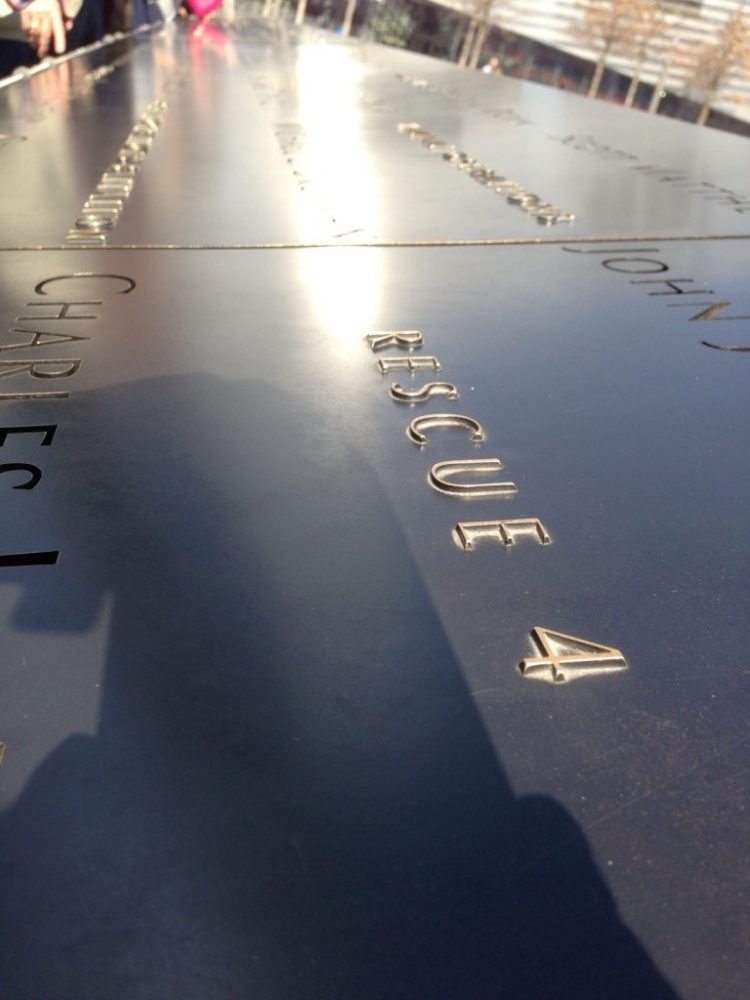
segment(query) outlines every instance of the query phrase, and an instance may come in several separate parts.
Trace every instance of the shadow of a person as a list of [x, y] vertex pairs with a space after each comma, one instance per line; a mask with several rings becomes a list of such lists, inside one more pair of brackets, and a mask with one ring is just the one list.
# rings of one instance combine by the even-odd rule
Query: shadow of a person
[[87, 630], [105, 594], [115, 598], [99, 729], [95, 738], [74, 734], [46, 759], [0, 822], [2, 921], [0, 960], [3, 1000], [116, 1000], [240, 998], [271, 1000], [634, 1000], [674, 1000], [675, 995], [619, 916], [576, 823], [549, 798], [515, 798], [496, 760], [441, 624], [374, 473], [333, 428], [273, 388], [198, 375], [156, 379], [80, 394], [70, 400], [69, 418], [79, 431], [75, 464], [54, 500], [68, 534], [60, 564], [19, 605], [15, 626], [28, 630]]

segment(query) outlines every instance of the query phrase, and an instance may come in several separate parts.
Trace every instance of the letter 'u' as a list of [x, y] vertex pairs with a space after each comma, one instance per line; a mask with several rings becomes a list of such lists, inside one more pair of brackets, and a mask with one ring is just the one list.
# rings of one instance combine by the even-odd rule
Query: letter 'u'
[[480, 475], [498, 471], [504, 467], [499, 458], [483, 459], [453, 460], [436, 463], [429, 472], [428, 481], [435, 490], [449, 495], [469, 498], [487, 496], [508, 496], [517, 493], [517, 485], [511, 481], [475, 482], [457, 482], [450, 478], [456, 475]]

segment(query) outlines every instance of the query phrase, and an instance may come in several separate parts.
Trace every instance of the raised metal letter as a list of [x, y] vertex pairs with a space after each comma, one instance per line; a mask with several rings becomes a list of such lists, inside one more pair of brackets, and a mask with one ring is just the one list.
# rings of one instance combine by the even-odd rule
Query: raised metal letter
[[497, 458], [476, 460], [457, 460], [441, 462], [433, 466], [429, 474], [428, 481], [435, 490], [449, 495], [465, 497], [496, 496], [508, 496], [518, 492], [515, 483], [509, 481], [503, 482], [456, 483], [444, 477], [461, 473], [478, 474], [494, 472], [503, 468], [502, 462]]
[[412, 374], [419, 369], [429, 369], [438, 370], [441, 366], [438, 360], [435, 356], [426, 356], [404, 357], [386, 357], [379, 360], [378, 365], [382, 373], [384, 374], [395, 369], [403, 369], [408, 371]]
[[407, 350], [412, 350], [423, 345], [424, 341], [423, 335], [420, 331], [412, 330], [407, 331], [383, 331], [376, 333], [367, 335], [365, 339], [367, 340], [372, 350], [377, 351], [386, 347], [401, 347]]
[[472, 432], [472, 441], [481, 442], [484, 438], [484, 432], [482, 426], [473, 418], [461, 414], [445, 413], [438, 414], [425, 414], [414, 418], [407, 428], [407, 435], [413, 442], [421, 447], [426, 446], [427, 438], [421, 431], [430, 427], [453, 426], [466, 428]]
[[394, 401], [412, 404], [426, 401], [432, 396], [444, 395], [451, 399], [455, 399], [460, 396], [457, 388], [453, 383], [433, 381], [425, 384], [418, 389], [410, 390], [405, 389], [397, 383], [392, 383], [389, 393]]
[[562, 683], [581, 678], [628, 670], [628, 665], [622, 653], [618, 649], [536, 626], [531, 632], [538, 647], [545, 655], [539, 658], [527, 658], [518, 665], [523, 676], [552, 683]]
[[543, 545], [551, 544], [551, 538], [541, 521], [536, 518], [519, 518], [489, 521], [463, 522], [457, 524], [455, 532], [458, 542], [465, 551], [470, 551], [481, 541], [485, 539], [499, 542], [507, 547], [513, 545], [517, 535], [535, 538]]

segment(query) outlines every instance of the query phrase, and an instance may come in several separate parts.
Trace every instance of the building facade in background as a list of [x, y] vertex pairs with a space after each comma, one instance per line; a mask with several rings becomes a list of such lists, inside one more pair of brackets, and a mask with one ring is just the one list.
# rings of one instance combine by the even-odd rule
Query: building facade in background
[[[701, 80], [700, 64], [705, 58], [706, 47], [717, 41], [727, 24], [738, 11], [746, 13], [750, 25], [750, 9], [740, 0], [672, 0], [661, 5], [666, 16], [663, 30], [656, 32], [643, 51], [636, 39], [613, 47], [607, 58], [607, 67], [630, 78], [636, 72], [644, 83], [657, 88], [663, 97], [672, 92], [701, 104], [707, 89], [704, 72]], [[576, 26], [585, 15], [586, 0], [580, 3], [575, 0], [494, 0], [488, 13], [492, 22], [507, 31], [595, 63], [600, 53], [577, 37]], [[750, 122], [750, 73], [747, 68], [733, 68], [726, 73], [712, 103], [714, 109]], [[469, 13], [477, 9], [474, 0], [454, 5]]]

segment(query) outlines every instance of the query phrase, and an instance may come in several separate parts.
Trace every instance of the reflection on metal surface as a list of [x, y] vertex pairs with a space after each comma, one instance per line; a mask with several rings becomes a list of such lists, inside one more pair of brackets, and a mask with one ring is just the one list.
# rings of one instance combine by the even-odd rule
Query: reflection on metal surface
[[368, 254], [353, 254], [342, 250], [341, 254], [335, 254], [335, 261], [324, 255], [309, 254], [301, 257], [301, 269], [313, 308], [327, 333], [340, 350], [352, 351], [359, 347], [358, 341], [352, 336], [352, 331], [375, 326], [375, 312], [379, 300], [380, 280], [380, 261], [376, 256]]
[[0, 764], [2, 764], [4, 757], [6, 748], [6, 744], [4, 742], [0, 742]]
[[285, 112], [284, 128], [294, 130], [294, 149], [281, 145], [297, 182], [306, 195], [298, 201], [299, 224], [304, 234], [320, 232], [321, 221], [336, 239], [351, 233], [359, 233], [371, 240], [380, 230], [379, 184], [378, 171], [369, 152], [363, 128], [364, 123], [360, 95], [364, 69], [346, 50], [325, 45], [303, 47], [297, 52], [293, 91], [297, 104], [297, 121], [289, 122]]
[[488, 107], [475, 100], [467, 94], [459, 94], [458, 89], [442, 87], [421, 78], [416, 78], [404, 73], [397, 73], [396, 78], [414, 88], [426, 90], [430, 93], [445, 99], [452, 100], [458, 99], [465, 105], [475, 109], [482, 114], [497, 120], [513, 125], [523, 126], [533, 124], [530, 120], [521, 115], [518, 111], [510, 107], [499, 108], [494, 106]]
[[[363, 69], [346, 51], [327, 46], [303, 46], [297, 51], [294, 69], [284, 76], [281, 93], [270, 98], [268, 104], [282, 120], [273, 122], [275, 135], [302, 195], [293, 201], [296, 227], [303, 238], [321, 235], [339, 240], [349, 233], [357, 233], [362, 243], [375, 239], [379, 226], [378, 174], [363, 133], [363, 115], [359, 97]], [[380, 260], [376, 255], [343, 253], [332, 257], [305, 254], [300, 264], [315, 312], [340, 352], [354, 350], [353, 330], [375, 329], [379, 324], [376, 317], [381, 285]], [[253, 85], [257, 90], [258, 77], [253, 77]]]
[[611, 647], [540, 627], [535, 627], [531, 634], [544, 657], [524, 659], [519, 665], [520, 672], [526, 677], [557, 684], [583, 678], [624, 671], [629, 667], [620, 650]]
[[484, 438], [484, 431], [481, 425], [473, 418], [465, 415], [452, 413], [437, 413], [435, 414], [425, 414], [414, 418], [407, 428], [407, 436], [416, 444], [423, 448], [427, 443], [427, 438], [422, 430], [434, 427], [460, 427], [468, 429], [471, 433], [471, 440], [479, 444]]
[[412, 404], [426, 401], [432, 396], [445, 396], [450, 399], [457, 399], [459, 395], [458, 389], [453, 383], [435, 381], [426, 383], [417, 389], [410, 390], [404, 389], [399, 383], [393, 383], [390, 388], [389, 395], [394, 401]]
[[517, 536], [535, 538], [543, 545], [551, 544], [551, 537], [542, 523], [538, 518], [517, 518], [511, 519], [469, 522], [461, 522], [457, 524], [455, 531], [456, 541], [464, 551], [472, 551], [478, 543], [484, 540], [498, 542], [507, 547], [514, 544]]
[[412, 350], [423, 345], [424, 341], [423, 334], [419, 331], [382, 331], [377, 333], [367, 335], [366, 339], [374, 352], [386, 347], [402, 347], [408, 350]]
[[413, 357], [388, 357], [380, 359], [378, 363], [381, 373], [385, 374], [390, 371], [400, 369], [405, 370], [412, 374], [421, 369], [426, 369], [439, 370], [441, 366], [437, 357], [428, 355]]
[[436, 490], [450, 495], [470, 498], [488, 496], [510, 496], [517, 492], [516, 484], [509, 481], [479, 482], [469, 483], [452, 481], [449, 477], [460, 474], [473, 476], [496, 472], [504, 467], [500, 459], [494, 457], [487, 459], [448, 460], [435, 464], [430, 471], [428, 478], [430, 485]]

